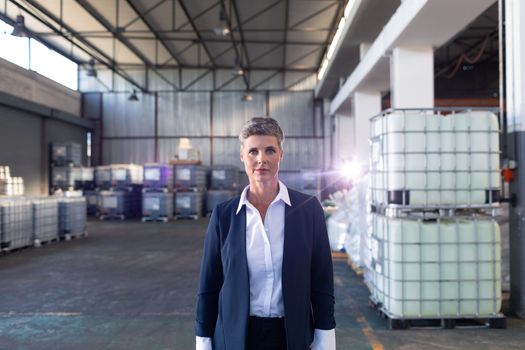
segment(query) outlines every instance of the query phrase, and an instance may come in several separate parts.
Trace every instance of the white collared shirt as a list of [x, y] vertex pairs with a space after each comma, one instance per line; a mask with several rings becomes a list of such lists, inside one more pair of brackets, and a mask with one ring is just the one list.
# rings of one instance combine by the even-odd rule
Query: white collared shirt
[[[263, 221], [258, 210], [247, 200], [249, 185], [243, 190], [236, 213], [238, 215], [244, 205], [246, 208], [246, 248], [250, 288], [250, 315], [262, 317], [285, 317], [282, 293], [282, 268], [284, 241], [285, 213], [285, 205], [291, 205], [287, 187], [279, 180], [279, 192], [269, 206]], [[316, 329], [314, 335], [314, 341], [311, 348], [317, 350], [335, 350], [335, 330], [322, 330]], [[196, 350], [211, 350], [211, 339], [204, 337], [196, 337]]]
[[258, 210], [247, 200], [249, 185], [242, 192], [236, 214], [241, 211], [242, 206], [246, 206], [246, 248], [250, 287], [250, 315], [262, 317], [284, 317], [284, 306], [283, 302], [281, 276], [283, 256], [284, 236], [285, 205], [291, 206], [287, 188], [283, 183], [279, 181], [279, 191], [277, 195], [268, 207], [265, 217], [263, 221]]

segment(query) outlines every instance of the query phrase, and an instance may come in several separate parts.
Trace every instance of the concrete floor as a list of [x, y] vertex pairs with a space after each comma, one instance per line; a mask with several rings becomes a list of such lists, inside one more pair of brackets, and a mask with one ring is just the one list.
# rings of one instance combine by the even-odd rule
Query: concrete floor
[[[0, 349], [194, 349], [193, 323], [194, 319], [194, 307], [203, 237], [207, 219], [196, 221], [179, 221], [171, 223], [107, 222], [89, 221], [89, 237], [49, 245], [36, 249], [27, 249], [0, 257]], [[337, 339], [338, 349], [522, 349], [525, 345], [525, 322], [514, 318], [508, 318], [508, 330], [499, 330], [476, 328], [447, 330], [429, 329], [389, 331], [386, 322], [367, 306], [367, 291], [361, 279], [353, 273], [344, 260], [335, 260], [335, 266]]]

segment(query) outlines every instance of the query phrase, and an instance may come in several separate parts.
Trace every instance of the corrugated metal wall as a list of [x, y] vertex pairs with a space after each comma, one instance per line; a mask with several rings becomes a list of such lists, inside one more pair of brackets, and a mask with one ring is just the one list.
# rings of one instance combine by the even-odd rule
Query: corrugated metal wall
[[266, 106], [266, 93], [262, 92], [258, 93], [252, 93], [253, 100], [249, 102], [242, 101], [243, 93], [237, 92], [213, 92], [213, 112], [214, 136], [230, 136], [237, 137], [241, 128], [247, 121], [253, 117], [267, 115]]
[[206, 92], [184, 92], [180, 93], [158, 93], [158, 135], [171, 137], [180, 136], [184, 137], [210, 135], [210, 93]]
[[[230, 71], [192, 70], [154, 70], [147, 76], [149, 88], [157, 91], [150, 93], [138, 93], [139, 102], [128, 101], [132, 86], [118, 78], [116, 83], [126, 91], [89, 93], [85, 95], [98, 95], [99, 99], [92, 96], [84, 99], [85, 111], [101, 111], [102, 115], [98, 117], [101, 127], [93, 143], [101, 145], [102, 164], [129, 162], [140, 163], [159, 161], [167, 162], [176, 155], [180, 137], [189, 138], [192, 146], [200, 150], [203, 163], [207, 165], [221, 164], [236, 165], [240, 169], [238, 133], [245, 122], [255, 116], [270, 115], [279, 121], [286, 136], [284, 147], [285, 153], [281, 168], [283, 172], [292, 173], [304, 168], [324, 168], [326, 159], [325, 126], [322, 110], [315, 102], [313, 90], [291, 91], [251, 91], [252, 101], [243, 101], [243, 78], [233, 76]], [[287, 78], [287, 83], [308, 87], [309, 77], [296, 75]], [[270, 86], [279, 80], [281, 85], [285, 77], [281, 73], [262, 83]], [[267, 71], [253, 74], [251, 79], [261, 81], [270, 76]], [[142, 81], [147, 78], [137, 73], [133, 78]], [[186, 91], [173, 91], [175, 86], [182, 86]], [[220, 91], [211, 89], [223, 85]], [[100, 103], [99, 107], [90, 105]]]

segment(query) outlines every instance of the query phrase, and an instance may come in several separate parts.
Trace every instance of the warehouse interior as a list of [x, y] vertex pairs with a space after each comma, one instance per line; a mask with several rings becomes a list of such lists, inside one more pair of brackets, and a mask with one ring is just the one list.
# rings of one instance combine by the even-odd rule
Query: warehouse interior
[[285, 135], [278, 178], [288, 187], [318, 198], [324, 210], [334, 269], [336, 336], [337, 349], [478, 349], [522, 348], [525, 340], [525, 249], [522, 201], [525, 196], [525, 176], [517, 167], [524, 161], [525, 67], [523, 48], [525, 5], [518, 0], [157, 0], [7, 0], [0, 3], [0, 279], [0, 347], [12, 349], [195, 349], [195, 309], [204, 239], [211, 212], [217, 203], [239, 195], [250, 182], [239, 157], [239, 130], [252, 117], [269, 116], [278, 121]]

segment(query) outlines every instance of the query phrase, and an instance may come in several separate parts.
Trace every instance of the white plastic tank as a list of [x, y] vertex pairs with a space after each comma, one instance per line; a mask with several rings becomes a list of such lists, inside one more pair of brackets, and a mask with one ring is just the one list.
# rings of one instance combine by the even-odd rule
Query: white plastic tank
[[373, 214], [372, 227], [372, 252], [374, 263], [372, 297], [379, 301], [391, 316], [401, 317], [488, 316], [497, 314], [501, 307], [501, 242], [499, 226], [495, 220], [483, 218], [451, 218], [427, 222], [420, 219], [390, 218]]
[[457, 205], [487, 205], [487, 191], [497, 191], [500, 185], [499, 166], [499, 131], [497, 118], [494, 113], [486, 111], [471, 111], [446, 115], [439, 115], [426, 111], [396, 111], [373, 119], [371, 141], [373, 201], [378, 204], [389, 204], [388, 191], [409, 191], [406, 204], [414, 206]]

